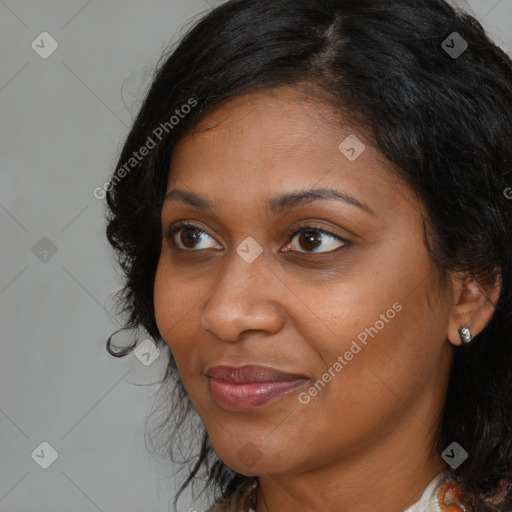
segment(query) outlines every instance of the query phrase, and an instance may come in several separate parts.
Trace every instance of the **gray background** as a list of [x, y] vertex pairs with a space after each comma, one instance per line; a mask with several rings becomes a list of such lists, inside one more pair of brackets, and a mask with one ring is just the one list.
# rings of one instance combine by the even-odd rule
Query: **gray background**
[[[117, 360], [106, 352], [105, 340], [118, 326], [113, 318], [112, 297], [121, 284], [104, 234], [103, 203], [93, 197], [93, 189], [103, 186], [115, 164], [118, 152], [149, 82], [150, 74], [164, 49], [179, 38], [184, 26], [221, 1], [185, 0], [0, 0], [0, 148], [2, 160], [0, 179], [0, 219], [2, 250], [0, 273], [1, 354], [0, 363], [0, 511], [166, 511], [175, 493], [172, 465], [149, 455], [143, 439], [146, 416], [153, 407], [153, 394], [166, 362], [163, 355], [146, 367], [133, 354]], [[499, 45], [512, 55], [512, 0], [475, 0], [456, 3], [470, 8]], [[58, 50], [43, 60], [30, 45], [45, 30], [58, 42]], [[38, 447], [44, 440], [58, 452], [58, 458], [45, 470], [35, 462], [49, 457], [49, 451]], [[205, 510], [205, 504], [186, 495], [179, 510]]]

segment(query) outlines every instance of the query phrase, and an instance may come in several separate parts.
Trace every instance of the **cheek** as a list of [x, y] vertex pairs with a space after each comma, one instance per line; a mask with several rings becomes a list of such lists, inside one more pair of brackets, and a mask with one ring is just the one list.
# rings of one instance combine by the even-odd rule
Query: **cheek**
[[165, 259], [161, 258], [155, 275], [154, 292], [154, 309], [156, 321], [160, 334], [173, 353], [173, 355], [179, 353], [179, 345], [174, 341], [180, 339], [179, 333], [183, 323], [186, 321], [186, 309], [183, 305], [187, 303], [182, 286], [176, 281], [175, 274], [165, 263]]
[[[369, 315], [359, 313], [357, 325], [351, 315], [340, 315], [338, 333], [342, 333], [330, 343], [320, 340], [315, 350], [317, 355], [321, 355], [322, 362], [316, 366], [315, 378], [328, 383], [322, 384], [316, 379], [300, 398], [305, 421], [306, 417], [316, 419], [307, 425], [320, 453], [323, 448], [323, 440], [328, 434], [336, 447], [356, 446], [373, 438], [376, 431], [389, 432], [413, 409], [420, 418], [427, 417], [427, 412], [421, 405], [426, 391], [434, 386], [433, 379], [437, 372], [438, 362], [434, 353], [429, 346], [434, 331], [427, 329], [418, 331], [417, 325], [429, 325], [429, 315], [417, 316], [412, 324], [411, 317], [417, 310], [417, 297], [410, 298], [394, 308], [392, 302], [382, 308], [378, 307]], [[387, 321], [381, 320], [380, 313]]]
[[[316, 360], [314, 376], [319, 379], [327, 372], [336, 377], [324, 376], [330, 383], [326, 386], [339, 398], [368, 405], [374, 404], [377, 409], [386, 408], [386, 403], [396, 402], [396, 397], [388, 389], [394, 390], [401, 396], [410, 397], [419, 392], [439, 363], [447, 320], [442, 299], [433, 291], [432, 280], [421, 277], [429, 274], [428, 259], [422, 259], [414, 264], [407, 264], [408, 259], [404, 258], [401, 265], [387, 265], [387, 272], [376, 272], [371, 278], [359, 279], [351, 285], [344, 284], [342, 294], [334, 290], [331, 294], [325, 289], [318, 295], [323, 297], [324, 323], [329, 326], [331, 332], [328, 338], [321, 338], [308, 327], [303, 326], [304, 336], [310, 340], [318, 340], [313, 345]], [[334, 397], [322, 390], [323, 400], [328, 401]]]
[[160, 259], [156, 273], [153, 293], [155, 318], [161, 336], [170, 350], [186, 385], [187, 375], [198, 373], [197, 368], [201, 353], [200, 348], [193, 340], [190, 333], [197, 329], [197, 317], [198, 299], [202, 296], [196, 294], [180, 277], [176, 270], [166, 263], [166, 258], [164, 254]]
[[172, 310], [172, 304], [169, 304], [170, 295], [169, 290], [170, 287], [167, 278], [165, 268], [160, 259], [159, 265], [158, 265], [155, 277], [153, 299], [154, 297], [154, 309], [156, 322], [161, 335], [167, 343], [166, 336], [163, 334], [169, 329]]

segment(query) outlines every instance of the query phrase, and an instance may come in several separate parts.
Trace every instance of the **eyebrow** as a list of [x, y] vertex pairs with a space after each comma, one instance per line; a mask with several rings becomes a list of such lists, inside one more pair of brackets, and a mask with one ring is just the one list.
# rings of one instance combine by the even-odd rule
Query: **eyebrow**
[[[334, 189], [309, 189], [311, 190], [296, 191], [282, 194], [267, 201], [267, 211], [272, 214], [277, 214], [320, 200], [341, 201], [347, 204], [358, 208], [374, 216], [376, 215], [367, 205], [347, 193], [343, 193]], [[166, 194], [164, 202], [179, 201], [194, 207], [211, 212], [215, 212], [215, 208], [212, 202], [207, 199], [192, 192], [179, 189], [174, 189]]]

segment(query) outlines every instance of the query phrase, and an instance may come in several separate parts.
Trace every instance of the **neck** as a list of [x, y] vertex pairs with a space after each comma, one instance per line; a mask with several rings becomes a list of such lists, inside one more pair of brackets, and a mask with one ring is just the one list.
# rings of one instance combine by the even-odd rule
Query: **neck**
[[428, 443], [434, 429], [428, 429], [413, 415], [409, 415], [410, 427], [416, 429], [419, 435], [403, 437], [403, 429], [396, 429], [385, 443], [369, 446], [364, 450], [345, 457], [337, 457], [336, 461], [308, 471], [291, 474], [271, 475], [261, 475], [259, 480], [257, 512], [287, 512], [328, 510], [334, 512], [366, 512], [370, 510], [384, 510], [392, 512], [402, 512], [419, 500], [425, 489], [435, 476], [446, 466], [438, 453], [432, 455]]

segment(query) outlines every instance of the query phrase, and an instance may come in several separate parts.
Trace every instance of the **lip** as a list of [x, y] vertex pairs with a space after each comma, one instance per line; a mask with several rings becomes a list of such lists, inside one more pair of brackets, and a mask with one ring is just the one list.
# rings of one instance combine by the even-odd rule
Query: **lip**
[[209, 367], [204, 373], [209, 377], [209, 390], [212, 397], [221, 407], [230, 410], [244, 410], [262, 406], [283, 396], [295, 390], [309, 380], [306, 376], [299, 374], [286, 373], [271, 367], [255, 365], [246, 365], [241, 367], [221, 366]]

